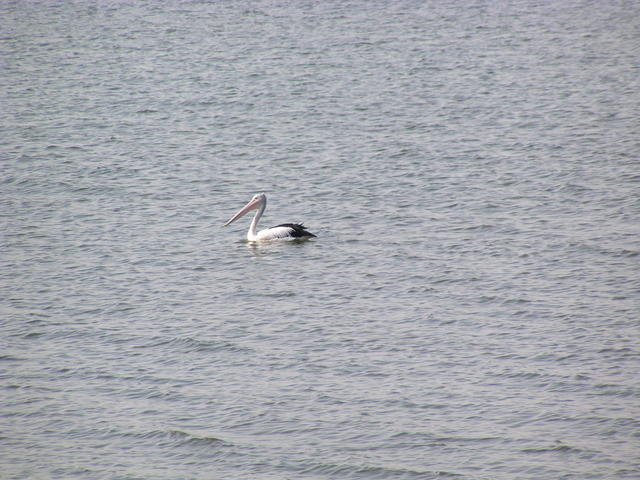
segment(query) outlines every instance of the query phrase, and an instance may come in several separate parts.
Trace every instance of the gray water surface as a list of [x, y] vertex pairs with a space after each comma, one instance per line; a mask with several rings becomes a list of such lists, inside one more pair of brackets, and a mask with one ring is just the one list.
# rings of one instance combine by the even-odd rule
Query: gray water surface
[[[0, 479], [614, 479], [640, 478], [640, 347], [640, 157], [640, 3], [627, 1], [403, 2], [326, 1], [322, 2], [91, 2], [17, 1], [0, 3], [0, 213], [2, 217], [0, 288]], [[301, 221], [319, 237], [303, 243], [246, 244], [247, 217], [224, 229], [221, 225], [258, 191], [270, 196], [262, 226]]]

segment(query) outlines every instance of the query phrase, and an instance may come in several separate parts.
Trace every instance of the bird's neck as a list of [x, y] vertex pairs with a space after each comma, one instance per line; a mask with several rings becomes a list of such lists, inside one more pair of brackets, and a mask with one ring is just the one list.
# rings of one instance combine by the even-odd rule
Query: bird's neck
[[257, 225], [266, 207], [266, 201], [264, 201], [257, 211], [252, 220], [249, 229], [247, 233], [247, 240], [251, 241], [255, 240], [257, 233]]

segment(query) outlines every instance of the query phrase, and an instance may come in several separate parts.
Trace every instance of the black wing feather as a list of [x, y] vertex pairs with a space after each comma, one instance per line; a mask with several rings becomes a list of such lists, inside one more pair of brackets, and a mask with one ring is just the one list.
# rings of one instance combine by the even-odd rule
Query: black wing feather
[[297, 238], [308, 237], [317, 237], [313, 234], [311, 232], [307, 231], [303, 224], [287, 223], [278, 225], [270, 228], [285, 227], [292, 229], [291, 237]]

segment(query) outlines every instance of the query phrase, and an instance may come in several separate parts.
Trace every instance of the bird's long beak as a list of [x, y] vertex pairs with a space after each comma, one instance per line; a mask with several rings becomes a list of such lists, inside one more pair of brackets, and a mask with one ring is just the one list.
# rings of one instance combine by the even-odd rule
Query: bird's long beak
[[257, 208], [259, 206], [260, 200], [258, 199], [253, 199], [240, 210], [230, 219], [222, 226], [227, 226], [243, 216], [250, 211]]

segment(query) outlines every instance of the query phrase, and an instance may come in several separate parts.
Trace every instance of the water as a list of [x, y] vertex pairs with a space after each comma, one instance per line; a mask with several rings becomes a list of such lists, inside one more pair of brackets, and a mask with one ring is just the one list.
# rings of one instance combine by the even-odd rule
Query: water
[[[134, 2], [3, 2], [0, 6], [2, 75], [1, 158], [2, 270], [0, 478], [10, 479], [247, 479], [586, 479], [639, 478], [639, 226], [640, 8], [637, 2], [522, 2]], [[319, 238], [303, 243], [248, 245], [244, 240], [248, 217], [224, 229], [220, 226], [258, 191], [270, 195], [263, 226], [302, 220]]]

